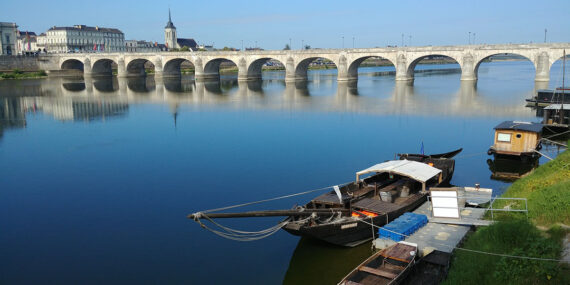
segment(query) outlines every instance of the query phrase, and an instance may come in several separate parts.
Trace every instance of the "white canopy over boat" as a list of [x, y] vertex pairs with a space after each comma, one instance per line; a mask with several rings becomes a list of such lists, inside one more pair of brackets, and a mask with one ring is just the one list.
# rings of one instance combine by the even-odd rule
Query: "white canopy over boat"
[[356, 182], [360, 182], [360, 176], [365, 174], [372, 173], [386, 173], [397, 174], [408, 177], [420, 182], [425, 185], [425, 182], [439, 174], [441, 181], [441, 176], [442, 170], [431, 166], [427, 164], [415, 161], [403, 160], [392, 160], [377, 164], [368, 168], [357, 172], [356, 175]]

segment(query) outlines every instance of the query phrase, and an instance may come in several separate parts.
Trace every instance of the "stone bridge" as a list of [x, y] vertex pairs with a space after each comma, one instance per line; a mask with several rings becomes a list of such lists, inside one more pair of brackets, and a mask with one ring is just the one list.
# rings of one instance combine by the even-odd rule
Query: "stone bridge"
[[461, 81], [477, 81], [478, 68], [483, 61], [494, 55], [503, 54], [513, 54], [523, 56], [532, 62], [535, 68], [535, 81], [542, 82], [549, 81], [551, 68], [554, 62], [562, 58], [564, 49], [570, 49], [570, 43], [551, 43], [547, 44], [517, 44], [483, 45], [373, 48], [355, 49], [320, 49], [298, 50], [254, 51], [177, 52], [143, 53], [113, 53], [55, 54], [43, 56], [40, 65], [45, 70], [58, 70], [75, 69], [83, 71], [84, 77], [111, 76], [115, 67], [119, 77], [133, 77], [146, 75], [145, 66], [154, 65], [154, 77], [175, 77], [181, 75], [181, 64], [187, 60], [195, 67], [195, 77], [197, 81], [220, 78], [220, 63], [229, 61], [237, 65], [239, 81], [258, 80], [262, 78], [262, 66], [270, 60], [281, 62], [285, 69], [285, 81], [290, 82], [307, 80], [307, 73], [310, 63], [319, 58], [329, 60], [335, 64], [338, 72], [338, 81], [356, 81], [358, 77], [358, 68], [363, 61], [372, 57], [386, 59], [395, 66], [397, 81], [413, 81], [415, 66], [423, 59], [430, 56], [444, 56], [455, 60], [461, 68]]

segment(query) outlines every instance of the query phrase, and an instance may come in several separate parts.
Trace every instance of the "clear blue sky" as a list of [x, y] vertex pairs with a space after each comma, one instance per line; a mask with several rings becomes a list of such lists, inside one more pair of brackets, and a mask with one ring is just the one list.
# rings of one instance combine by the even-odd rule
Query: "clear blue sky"
[[0, 12], [0, 21], [17, 23], [21, 30], [29, 30], [39, 33], [44, 32], [52, 26], [71, 26], [75, 24], [118, 28], [124, 32], [126, 39], [146, 40], [164, 42], [164, 27], [168, 19], [168, 7], [172, 9], [172, 18], [180, 37], [197, 39], [198, 43], [210, 44], [215, 43], [216, 47], [230, 46], [240, 48], [242, 39], [246, 47], [254, 46], [256, 41], [260, 47], [267, 49], [282, 49], [291, 37], [292, 48], [300, 48], [303, 41], [313, 47], [330, 48], [341, 48], [343, 35], [345, 47], [352, 47], [354, 37], [355, 47], [371, 47], [391, 45], [401, 45], [403, 33], [406, 46], [411, 41], [411, 45], [447, 45], [468, 44], [470, 31], [478, 43], [523, 43], [544, 41], [544, 29], [548, 29], [547, 42], [570, 42], [570, 0], [528, 0], [510, 1], [496, 0], [492, 1], [450, 0], [415, 1], [401, 0], [339, 1], [333, 0], [321, 1], [299, 0], [281, 1], [260, 0], [236, 1], [219, 0], [215, 1], [163, 1], [125, 1], [115, 0], [75, 1], [63, 0], [31, 1], [5, 1]]

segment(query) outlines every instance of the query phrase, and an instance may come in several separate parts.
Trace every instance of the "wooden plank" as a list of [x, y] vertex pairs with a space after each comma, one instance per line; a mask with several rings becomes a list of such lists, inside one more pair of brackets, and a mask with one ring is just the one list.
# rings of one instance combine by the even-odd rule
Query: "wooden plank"
[[396, 205], [392, 203], [382, 201], [369, 198], [364, 198], [352, 204], [353, 207], [359, 208], [365, 210], [379, 213], [383, 213], [392, 212], [397, 210], [401, 208], [401, 206]]
[[369, 267], [365, 266], [363, 266], [359, 268], [359, 271], [367, 272], [368, 273], [379, 276], [391, 279], [391, 280], [395, 279], [398, 275], [393, 273], [382, 270]]
[[387, 248], [387, 249], [381, 252], [381, 255], [385, 257], [400, 261], [407, 263], [414, 259], [414, 256], [410, 255], [410, 251], [415, 251], [416, 249], [415, 247], [403, 244], [396, 244], [395, 246]]

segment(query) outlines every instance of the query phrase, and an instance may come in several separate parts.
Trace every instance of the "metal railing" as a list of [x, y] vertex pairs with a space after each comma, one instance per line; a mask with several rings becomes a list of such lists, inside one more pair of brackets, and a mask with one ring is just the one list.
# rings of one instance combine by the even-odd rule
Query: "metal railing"
[[[491, 212], [491, 220], [495, 221], [494, 220], [494, 213], [495, 211], [500, 212], [525, 212], [527, 220], [528, 218], [528, 202], [526, 198], [510, 198], [496, 197], [492, 197], [490, 203], [489, 207], [486, 209]], [[494, 210], [493, 205], [496, 200], [509, 200], [520, 201], [524, 201], [525, 206], [524, 210], [522, 209], [510, 209], [510, 207], [506, 209], [505, 208], [499, 209], [495, 209]]]
[[[494, 212], [524, 212], [528, 220], [528, 203], [527, 198], [515, 198], [495, 197], [491, 197], [489, 201], [480, 204], [489, 203], [489, 206], [485, 208], [480, 206], [481, 209], [485, 209], [485, 212], [490, 212], [491, 216], [491, 220], [494, 221]], [[459, 206], [459, 201], [465, 199], [465, 201], [470, 199], [475, 200], [483, 200], [486, 198], [479, 196], [459, 196], [455, 197], [435, 197], [438, 198], [457, 199], [457, 207], [450, 207], [440, 206], [434, 207], [440, 209], [457, 209], [459, 219], [461, 219], [461, 211], [467, 209], [473, 209], [473, 207]], [[496, 200], [503, 201], [524, 201], [524, 209], [512, 209], [511, 206], [497, 209], [493, 207]], [[430, 194], [427, 198], [430, 205], [432, 217], [433, 217], [433, 210], [434, 208], [432, 200], [432, 196]]]

